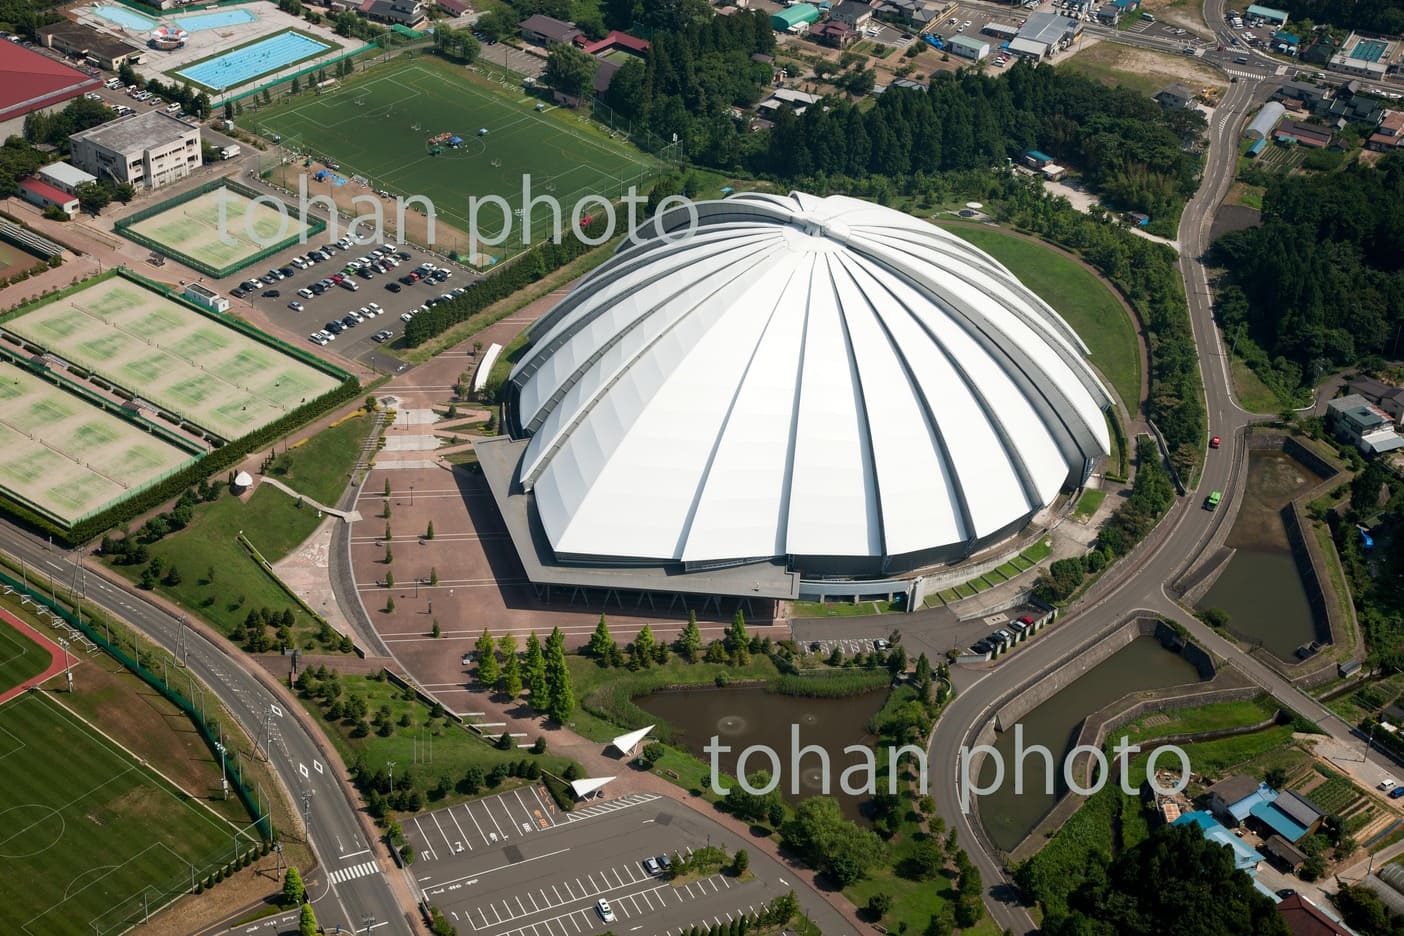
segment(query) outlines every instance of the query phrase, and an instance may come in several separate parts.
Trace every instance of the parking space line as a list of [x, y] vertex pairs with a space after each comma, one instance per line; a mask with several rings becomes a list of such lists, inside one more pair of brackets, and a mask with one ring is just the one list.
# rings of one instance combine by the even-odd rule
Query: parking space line
[[490, 841], [473, 815], [471, 809], [469, 808], [470, 804], [464, 804], [464, 811], [473, 822], [485, 844], [491, 844]]
[[560, 896], [557, 888], [553, 883], [553, 891], [556, 895], [558, 903], [563, 903], [565, 902]]
[[527, 825], [534, 831], [538, 831], [539, 827], [528, 805], [522, 801], [520, 788], [512, 791], [512, 795], [516, 799], [517, 803], [527, 817]]
[[641, 894], [648, 905], [648, 908], [651, 912], [654, 908], [652, 902], [646, 891]]
[[552, 813], [541, 799], [536, 786], [531, 786], [531, 791], [533, 796], [536, 800], [543, 816], [547, 817], [547, 821], [553, 826], [556, 824], [555, 819]]
[[579, 923], [576, 919], [577, 914], [573, 913], [568, 917], [576, 928], [576, 931], [578, 934], [581, 930]]
[[576, 899], [569, 885], [569, 882], [562, 882], [567, 888], [568, 899], [572, 900]]
[[461, 826], [458, 822], [451, 809], [445, 811], [448, 816], [453, 822], [457, 830], [468, 850], [472, 850], [472, 846]]
[[492, 810], [487, 808], [484, 802], [484, 807], [488, 817], [496, 828], [499, 835], [505, 840], [506, 837], [492, 812]]
[[429, 860], [435, 860], [437, 856], [417, 817], [412, 820], [419, 833]]
[[453, 853], [452, 843], [451, 842], [443, 831], [436, 814], [430, 814], [430, 818], [433, 819], [436, 829], [444, 840], [446, 847], [450, 855]]
[[590, 883], [594, 890], [594, 894], [600, 893], [601, 891], [600, 887], [594, 882], [592, 874], [587, 873], [587, 879]]
[[[535, 912], [540, 910], [540, 907], [535, 903], [534, 896], [529, 893], [527, 895], [529, 900], [531, 900], [533, 904], [533, 911]], [[518, 899], [519, 904], [521, 899]]]
[[515, 898], [519, 906], [522, 915], [526, 915], [524, 904], [520, 901], [520, 896], [516, 896]]

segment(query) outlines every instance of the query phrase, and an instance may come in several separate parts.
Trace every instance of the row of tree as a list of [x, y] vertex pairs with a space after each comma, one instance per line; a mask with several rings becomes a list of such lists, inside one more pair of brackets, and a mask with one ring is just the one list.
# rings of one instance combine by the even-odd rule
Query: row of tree
[[486, 627], [475, 645], [478, 681], [485, 687], [493, 688], [514, 700], [525, 691], [534, 710], [544, 714], [559, 724], [567, 724], [576, 706], [573, 684], [565, 658], [564, 637], [559, 628], [555, 627], [543, 645], [533, 630], [527, 638], [524, 653], [519, 654], [515, 636], [508, 634], [495, 641]]
[[186, 82], [163, 82], [158, 79], [148, 79], [141, 76], [125, 61], [119, 66], [118, 75], [124, 85], [129, 87], [133, 85], [147, 90], [169, 102], [179, 103], [184, 112], [198, 116], [202, 121], [211, 115], [211, 102], [207, 93], [196, 89]]

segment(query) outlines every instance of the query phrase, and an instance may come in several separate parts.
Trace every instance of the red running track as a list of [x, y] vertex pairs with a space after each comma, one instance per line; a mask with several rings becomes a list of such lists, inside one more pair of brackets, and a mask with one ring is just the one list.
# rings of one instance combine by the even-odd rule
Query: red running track
[[31, 639], [43, 650], [49, 654], [51, 664], [41, 673], [10, 689], [0, 692], [0, 705], [29, 689], [43, 683], [63, 671], [62, 649], [50, 639], [8, 612], [0, 608], [0, 619]]

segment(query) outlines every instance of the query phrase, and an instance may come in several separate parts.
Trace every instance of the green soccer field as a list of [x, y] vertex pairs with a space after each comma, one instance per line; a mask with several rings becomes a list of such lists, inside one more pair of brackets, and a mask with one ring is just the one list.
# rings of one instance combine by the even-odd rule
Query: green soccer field
[[[402, 196], [421, 195], [430, 199], [439, 218], [460, 229], [468, 229], [468, 197], [498, 195], [518, 210], [523, 202], [523, 177], [530, 175], [532, 197], [549, 195], [561, 203], [564, 225], [573, 207], [588, 194], [616, 198], [632, 184], [645, 191], [657, 163], [653, 158], [587, 127], [579, 113], [551, 105], [538, 112], [538, 99], [467, 76], [463, 69], [435, 59], [403, 59], [375, 69], [329, 94], [295, 97], [290, 103], [260, 110], [244, 124], [267, 135], [281, 135], [284, 145], [339, 164], [342, 177], [363, 176], [374, 187]], [[491, 236], [502, 228], [501, 210], [485, 206], [479, 213], [479, 229]], [[444, 144], [440, 155], [431, 155], [431, 137], [454, 133], [465, 141], [457, 148]], [[543, 206], [534, 209], [533, 241], [547, 236], [548, 210]], [[522, 228], [518, 222], [510, 242], [519, 243]]]
[[0, 692], [6, 691], [43, 672], [52, 661], [49, 653], [28, 637], [0, 618]]
[[93, 936], [121, 932], [141, 919], [144, 895], [153, 910], [191, 887], [192, 869], [201, 880], [216, 862], [232, 860], [236, 840], [244, 852], [257, 843], [161, 778], [43, 693], [26, 693], [0, 707], [0, 879], [10, 883], [0, 907], [0, 932], [38, 936]]

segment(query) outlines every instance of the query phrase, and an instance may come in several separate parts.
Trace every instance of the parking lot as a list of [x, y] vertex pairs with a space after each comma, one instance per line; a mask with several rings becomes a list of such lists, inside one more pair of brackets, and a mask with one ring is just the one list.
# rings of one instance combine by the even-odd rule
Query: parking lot
[[[412, 869], [426, 902], [439, 908], [459, 931], [495, 936], [578, 936], [610, 930], [679, 936], [691, 926], [725, 925], [792, 889], [825, 933], [850, 933], [853, 928], [812, 894], [786, 880], [783, 866], [751, 847], [751, 875], [746, 881], [718, 873], [673, 884], [655, 863], [661, 855], [688, 855], [707, 844], [725, 846], [731, 854], [748, 842], [667, 798], [647, 791], [579, 804], [568, 814], [556, 809], [543, 788], [525, 788], [417, 816], [402, 825], [417, 857]], [[610, 919], [604, 914], [601, 901], [607, 902]]]

